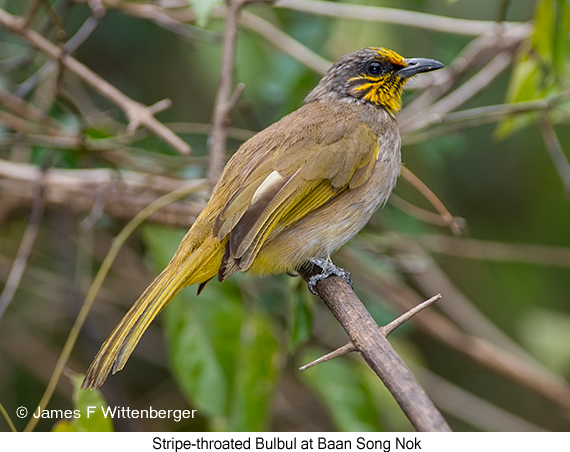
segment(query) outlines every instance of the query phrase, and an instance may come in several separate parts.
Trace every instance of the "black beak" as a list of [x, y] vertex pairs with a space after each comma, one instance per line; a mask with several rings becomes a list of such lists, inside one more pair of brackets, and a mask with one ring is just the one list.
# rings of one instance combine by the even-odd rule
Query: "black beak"
[[395, 75], [398, 75], [402, 78], [407, 78], [415, 75], [420, 73], [427, 72], [439, 69], [445, 67], [442, 63], [436, 60], [424, 58], [411, 58], [406, 60], [407, 65], [401, 69], [395, 72]]

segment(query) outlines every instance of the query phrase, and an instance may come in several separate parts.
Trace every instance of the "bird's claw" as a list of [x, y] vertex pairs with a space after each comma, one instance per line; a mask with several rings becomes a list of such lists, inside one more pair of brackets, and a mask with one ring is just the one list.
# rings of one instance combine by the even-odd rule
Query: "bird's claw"
[[308, 287], [311, 293], [318, 296], [318, 294], [315, 289], [317, 283], [333, 275], [341, 277], [344, 280], [353, 288], [353, 286], [350, 273], [342, 268], [337, 266], [331, 261], [329, 259], [319, 258], [311, 258], [310, 261], [313, 265], [317, 266], [322, 269], [322, 273], [316, 275], [310, 276], [308, 283]]

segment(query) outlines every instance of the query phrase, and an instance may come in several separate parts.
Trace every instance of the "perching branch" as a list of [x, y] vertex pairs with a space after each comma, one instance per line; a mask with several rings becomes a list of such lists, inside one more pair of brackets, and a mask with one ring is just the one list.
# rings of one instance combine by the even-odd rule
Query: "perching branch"
[[[336, 275], [317, 282], [315, 288], [318, 294], [345, 330], [353, 344], [371, 368], [376, 372], [400, 406], [414, 427], [419, 431], [450, 431], [450, 427], [416, 380], [412, 373], [394, 350], [386, 338], [387, 331], [378, 325], [346, 281]], [[312, 276], [320, 273], [320, 268], [313, 266], [300, 269], [299, 273], [307, 282]]]
[[[423, 315], [414, 317], [413, 321], [418, 328], [425, 333], [468, 357], [471, 361], [500, 374], [512, 382], [526, 387], [541, 395], [566, 411], [570, 411], [570, 385], [561, 378], [551, 373], [535, 363], [519, 356], [487, 340], [467, 333], [445, 317], [434, 310], [427, 310]], [[339, 252], [344, 258], [350, 259], [359, 281], [384, 298], [399, 309], [406, 310], [410, 309], [421, 301], [421, 296], [411, 288], [393, 278], [379, 275], [370, 271], [355, 252], [346, 247]]]
[[[440, 293], [423, 302], [406, 312], [382, 328], [386, 337], [392, 333], [396, 329], [417, 314], [442, 298]], [[355, 346], [351, 341], [333, 351], [299, 368], [301, 372], [316, 365], [359, 350]]]

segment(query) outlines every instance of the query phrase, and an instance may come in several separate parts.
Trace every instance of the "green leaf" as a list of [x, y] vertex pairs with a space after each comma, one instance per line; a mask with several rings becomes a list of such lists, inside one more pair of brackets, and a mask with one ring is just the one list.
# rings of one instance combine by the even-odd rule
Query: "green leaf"
[[[542, 71], [540, 66], [536, 60], [526, 56], [522, 61], [518, 62], [513, 71], [510, 84], [507, 93], [507, 101], [512, 103], [528, 101], [542, 97], [543, 93], [540, 88], [542, 76]], [[530, 113], [509, 118], [501, 122], [496, 130], [495, 134], [498, 139], [502, 139], [520, 129], [535, 121], [536, 113]]]
[[553, 50], [553, 42], [555, 26], [555, 15], [556, 9], [555, 0], [542, 0], [538, 5], [535, 17], [535, 30], [532, 37], [532, 45], [545, 62], [552, 64]]
[[80, 416], [77, 422], [80, 427], [83, 431], [94, 432], [107, 432], [114, 431], [112, 420], [110, 416], [105, 417], [104, 412], [108, 407], [106, 402], [100, 390], [82, 390], [81, 385], [84, 375], [78, 375], [73, 378], [74, 394], [74, 406], [80, 411]]
[[189, 0], [189, 2], [192, 6], [195, 13], [196, 13], [197, 23], [198, 26], [204, 28], [207, 24], [215, 8], [223, 4], [222, 0]]
[[[240, 280], [237, 274], [232, 280], [222, 283], [211, 281], [198, 298], [191, 289], [183, 290], [165, 310], [165, 324], [170, 358], [174, 375], [183, 393], [203, 415], [208, 416], [214, 429], [252, 431], [264, 429], [267, 423], [269, 407], [279, 368], [279, 342], [271, 324], [262, 313], [245, 309], [239, 288], [235, 282]], [[159, 271], [169, 261], [183, 234], [168, 228], [153, 226], [143, 228], [143, 236], [158, 264]]]
[[84, 375], [77, 375], [72, 377], [74, 416], [73, 420], [62, 420], [55, 424], [53, 431], [60, 432], [110, 432], [114, 431], [112, 419], [110, 416], [105, 417], [105, 411], [108, 407], [102, 393], [98, 390], [82, 390], [81, 385]]
[[[535, 27], [530, 43], [525, 52], [520, 55], [513, 71], [507, 94], [507, 102], [522, 102], [544, 98], [555, 95], [568, 88], [568, 80], [570, 76], [570, 6], [566, 0], [541, 0], [537, 7], [534, 20]], [[501, 122], [496, 131], [496, 137], [500, 139], [535, 122], [538, 117], [538, 113], [525, 113], [507, 119]], [[552, 117], [555, 121], [562, 117], [556, 114]]]
[[279, 363], [279, 343], [270, 323], [260, 313], [247, 314], [235, 285], [228, 281], [223, 283], [212, 282], [198, 298], [187, 291], [181, 294], [183, 299], [172, 303], [166, 310], [166, 326], [170, 354], [174, 373], [184, 393], [195, 405], [200, 412], [212, 417], [214, 430], [251, 431], [263, 430], [266, 426], [271, 397], [276, 380]]
[[[358, 364], [346, 358], [339, 358], [320, 364], [301, 373], [302, 380], [318, 394], [329, 411], [337, 429], [341, 431], [376, 431], [381, 430], [380, 422], [369, 386], [358, 369]], [[303, 363], [310, 362], [327, 352], [321, 350], [313, 349], [305, 353], [301, 358]]]
[[228, 410], [230, 393], [229, 389], [232, 376], [235, 372], [236, 347], [239, 342], [240, 328], [243, 314], [242, 308], [229, 292], [218, 284], [205, 290], [199, 300], [187, 291], [182, 292], [177, 298], [165, 311], [166, 329], [170, 355], [175, 376], [184, 393], [196, 406], [201, 413], [211, 417], [226, 417]]
[[84, 431], [82, 430], [78, 430], [74, 422], [72, 422], [65, 420], [60, 420], [60, 421], [56, 423], [52, 429], [53, 432], [75, 432]]
[[570, 315], [560, 312], [537, 308], [526, 313], [521, 319], [518, 326], [520, 340], [531, 353], [538, 358], [550, 368], [562, 375], [568, 375], [570, 372], [570, 349], [568, 345], [570, 342]]
[[287, 294], [289, 310], [288, 316], [289, 344], [289, 352], [294, 352], [298, 346], [307, 342], [311, 335], [313, 323], [313, 298], [307, 296], [308, 293], [303, 284], [299, 284], [299, 278], [288, 278], [286, 295]]
[[185, 230], [154, 225], [147, 225], [142, 228], [143, 239], [148, 246], [152, 255], [155, 267], [160, 271], [167, 265], [177, 249], [180, 242], [184, 236]]
[[229, 414], [228, 431], [259, 431], [266, 430], [268, 426], [270, 404], [281, 363], [279, 349], [279, 343], [270, 323], [263, 315], [255, 314], [247, 317], [243, 322], [234, 384], [231, 410]]

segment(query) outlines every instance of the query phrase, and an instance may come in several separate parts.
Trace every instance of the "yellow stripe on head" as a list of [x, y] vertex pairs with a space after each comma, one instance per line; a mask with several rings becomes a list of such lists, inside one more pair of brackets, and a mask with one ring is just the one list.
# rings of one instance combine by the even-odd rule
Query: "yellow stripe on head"
[[406, 59], [397, 53], [391, 50], [385, 48], [379, 47], [370, 47], [371, 50], [375, 51], [385, 60], [395, 65], [400, 66], [406, 66]]

